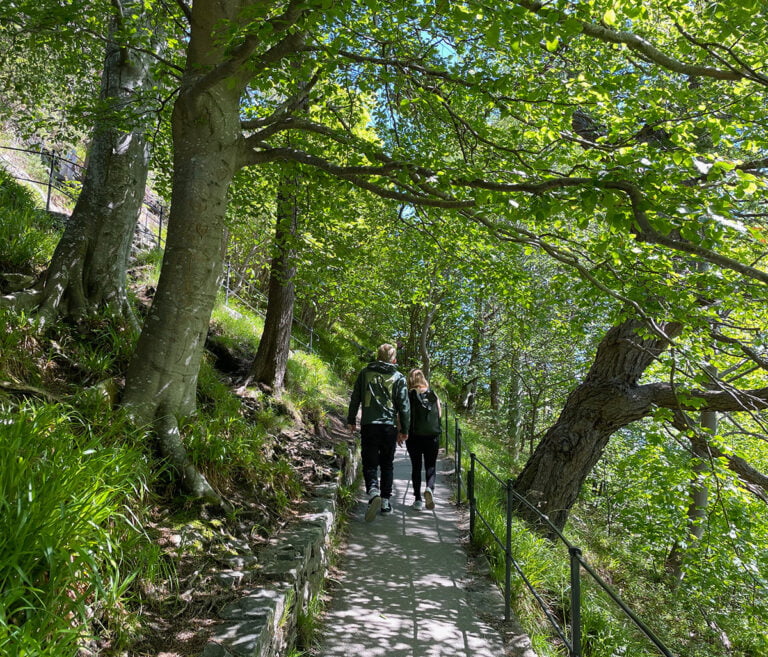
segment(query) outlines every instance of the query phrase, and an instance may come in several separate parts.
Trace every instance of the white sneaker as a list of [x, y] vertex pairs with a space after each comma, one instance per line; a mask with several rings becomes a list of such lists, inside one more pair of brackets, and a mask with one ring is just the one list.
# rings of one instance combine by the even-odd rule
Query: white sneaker
[[392, 507], [389, 498], [381, 498], [381, 513], [383, 514], [387, 514], [392, 512]]
[[416, 500], [415, 500], [412, 506], [412, 509], [421, 511], [424, 507], [423, 501], [420, 499]]
[[430, 510], [434, 509], [435, 506], [433, 493], [430, 488], [426, 488], [424, 493], [425, 503], [426, 508]]

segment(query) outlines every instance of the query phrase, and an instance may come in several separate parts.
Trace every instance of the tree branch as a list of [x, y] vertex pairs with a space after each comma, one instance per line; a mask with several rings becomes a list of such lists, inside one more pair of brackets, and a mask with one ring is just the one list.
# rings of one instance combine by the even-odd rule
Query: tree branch
[[[649, 61], [671, 71], [694, 77], [705, 77], [722, 80], [754, 79], [748, 72], [744, 73], [730, 68], [726, 70], [707, 66], [688, 64], [669, 56], [644, 39], [633, 33], [617, 30], [580, 20], [583, 34], [607, 43], [622, 44], [631, 50], [640, 54]], [[543, 14], [552, 15], [552, 10], [537, 0], [514, 0], [516, 4], [536, 14]], [[561, 23], [566, 20], [566, 16], [558, 12], [557, 22]], [[756, 80], [764, 84], [762, 80]]]
[[721, 383], [721, 389], [715, 390], [694, 390], [681, 392], [676, 386], [666, 383], [654, 383], [640, 386], [644, 395], [647, 395], [650, 403], [656, 406], [673, 410], [694, 411], [738, 412], [761, 410], [768, 408], [768, 387], [748, 390], [739, 390]]
[[[245, 72], [245, 65], [251, 58], [261, 41], [257, 35], [251, 34], [247, 35], [241, 44], [233, 48], [230, 55], [226, 60], [199, 78], [194, 85], [195, 93], [200, 93], [227, 78], [250, 79], [260, 70], [280, 60], [287, 54], [299, 48], [303, 43], [304, 35], [300, 31], [292, 34], [288, 34], [250, 63]], [[306, 4], [301, 0], [292, 0], [284, 13], [267, 21], [272, 27], [272, 34], [279, 34], [286, 31], [298, 22], [305, 12]]]

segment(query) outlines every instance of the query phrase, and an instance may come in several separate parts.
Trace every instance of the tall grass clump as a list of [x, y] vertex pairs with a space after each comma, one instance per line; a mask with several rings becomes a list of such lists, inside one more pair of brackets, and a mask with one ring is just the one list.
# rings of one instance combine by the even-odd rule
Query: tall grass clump
[[288, 361], [286, 375], [286, 385], [289, 395], [298, 409], [316, 420], [321, 420], [330, 403], [334, 407], [344, 403], [346, 389], [336, 375], [319, 356], [302, 351], [293, 351]]
[[37, 208], [32, 192], [18, 184], [4, 169], [0, 168], [0, 271], [31, 274], [50, 260], [58, 240], [59, 233], [50, 214]]
[[37, 350], [38, 340], [35, 334], [34, 322], [28, 317], [22, 313], [17, 313], [10, 309], [0, 307], [0, 323], [4, 328], [0, 332], [0, 377], [8, 381], [25, 381], [31, 385], [38, 385], [41, 379], [40, 375], [36, 373], [33, 354]]
[[277, 412], [275, 408], [257, 399], [248, 404], [232, 393], [230, 387], [221, 380], [208, 359], [202, 362], [198, 380], [199, 413], [192, 422], [184, 427], [185, 439], [191, 458], [217, 488], [228, 491], [235, 487], [250, 487], [257, 491], [275, 514], [281, 514], [300, 493], [300, 482], [296, 473], [284, 456], [276, 452], [274, 435], [291, 424], [290, 418]]
[[[97, 622], [100, 636], [107, 636], [116, 648], [128, 641], [133, 622], [126, 610], [135, 591], [133, 585], [137, 578], [150, 578], [159, 565], [159, 553], [144, 533], [138, 511], [147, 494], [151, 477], [141, 449], [113, 436], [94, 435], [72, 410], [56, 405], [25, 404], [18, 406], [0, 405], [0, 655], [72, 656], [92, 635]], [[122, 433], [117, 424], [114, 433]]]
[[255, 354], [264, 325], [263, 317], [255, 310], [242, 303], [235, 298], [231, 298], [225, 303], [223, 294], [221, 294], [212, 314], [212, 323], [221, 334], [218, 338], [230, 347], [249, 349]]

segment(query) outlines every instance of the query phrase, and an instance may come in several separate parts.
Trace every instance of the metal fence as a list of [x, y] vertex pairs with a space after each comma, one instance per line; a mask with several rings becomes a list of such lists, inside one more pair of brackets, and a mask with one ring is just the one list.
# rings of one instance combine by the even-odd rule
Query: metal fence
[[[37, 155], [46, 166], [47, 170], [46, 180], [38, 180], [21, 176], [13, 176], [18, 180], [41, 185], [46, 189], [46, 211], [50, 211], [52, 191], [57, 190], [74, 200], [76, 196], [71, 188], [64, 183], [69, 179], [76, 179], [84, 172], [84, 167], [76, 162], [61, 156], [55, 151], [42, 148], [34, 150], [8, 146], [0, 146], [0, 149]], [[69, 170], [71, 177], [65, 177], [60, 171], [61, 167]]]
[[[55, 190], [65, 195], [71, 200], [76, 201], [80, 191], [72, 182], [77, 180], [78, 186], [85, 172], [85, 167], [77, 162], [62, 156], [54, 150], [42, 149], [30, 149], [8, 146], [0, 146], [0, 150], [7, 150], [39, 156], [46, 169], [45, 181], [11, 173], [16, 180], [42, 185], [46, 193], [46, 211], [51, 211], [52, 192]], [[149, 198], [145, 197], [143, 204], [145, 211], [141, 222], [138, 227], [146, 238], [162, 248], [163, 244], [163, 227], [165, 210], [163, 204], [152, 202]], [[148, 214], [152, 214], [156, 216], [157, 233], [149, 227]]]
[[[240, 296], [230, 287], [229, 265], [227, 265], [227, 270], [222, 282], [222, 286], [225, 294], [225, 306], [229, 307], [229, 302], [231, 298], [236, 299], [239, 304], [247, 308], [262, 318], [266, 318], [266, 312]], [[291, 341], [308, 351], [314, 354], [314, 342], [315, 334], [313, 328], [307, 326], [295, 318], [293, 318], [292, 325], [300, 327], [308, 334], [309, 342], [305, 342], [296, 336], [295, 331], [291, 331]], [[252, 296], [260, 301], [264, 307], [268, 304], [265, 297], [261, 297], [252, 294]]]
[[[462, 470], [462, 456], [463, 446], [462, 433], [458, 418], [454, 416], [454, 438], [453, 442], [457, 503], [462, 504], [463, 488], [466, 494], [470, 515], [470, 538], [475, 539], [477, 521], [481, 522], [504, 555], [505, 565], [504, 593], [505, 603], [505, 620], [510, 620], [512, 574], [514, 569], [531, 592], [557, 634], [567, 648], [569, 657], [581, 657], [581, 612], [582, 598], [581, 593], [582, 569], [603, 590], [664, 657], [673, 657], [672, 653], [651, 630], [627, 605], [583, 557], [581, 548], [572, 544], [552, 522], [526, 499], [514, 490], [512, 479], [503, 480], [473, 453], [469, 454], [470, 464], [465, 476]], [[568, 620], [569, 633], [557, 620], [539, 591], [532, 585], [521, 564], [515, 558], [512, 548], [512, 533], [513, 509], [521, 504], [534, 513], [552, 532], [552, 536], [567, 547], [570, 567], [570, 612]], [[478, 507], [476, 496], [476, 480], [478, 472], [482, 472], [499, 486], [504, 495], [506, 506], [505, 536], [499, 536], [491, 526], [489, 518], [485, 517]], [[445, 445], [448, 452], [449, 440], [449, 426], [446, 406], [444, 411], [445, 421]]]

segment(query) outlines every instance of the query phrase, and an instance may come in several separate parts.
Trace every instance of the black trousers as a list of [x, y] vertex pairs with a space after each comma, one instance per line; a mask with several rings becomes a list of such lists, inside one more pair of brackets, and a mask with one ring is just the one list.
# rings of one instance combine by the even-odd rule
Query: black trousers
[[[393, 464], [397, 441], [397, 429], [394, 425], [380, 424], [368, 424], [361, 427], [361, 453], [366, 492], [370, 492], [371, 488], [379, 488], [381, 496], [385, 498], [391, 497], [393, 482]], [[381, 477], [381, 482], [379, 487], [379, 469]]]
[[436, 475], [436, 463], [439, 447], [440, 436], [410, 435], [406, 443], [412, 466], [412, 482], [414, 495], [416, 500], [421, 499], [421, 483], [422, 461], [426, 477], [426, 487], [434, 490]]

